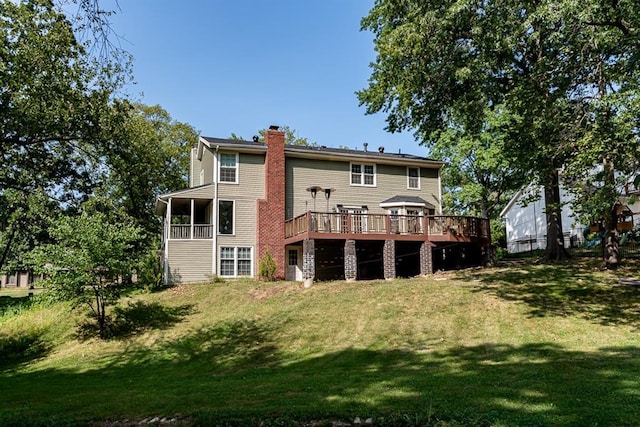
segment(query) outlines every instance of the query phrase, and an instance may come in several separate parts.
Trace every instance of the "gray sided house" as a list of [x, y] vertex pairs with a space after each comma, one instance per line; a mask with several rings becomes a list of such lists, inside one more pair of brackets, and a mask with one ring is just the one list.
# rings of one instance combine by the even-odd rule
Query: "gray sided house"
[[190, 175], [190, 188], [158, 196], [157, 211], [164, 219], [162, 257], [166, 282], [184, 283], [206, 281], [214, 275], [227, 278], [258, 277], [259, 260], [269, 251], [277, 264], [276, 277], [289, 280], [375, 279], [413, 276], [432, 273], [436, 269], [448, 269], [481, 263], [490, 241], [488, 220], [480, 218], [442, 215], [440, 173], [443, 163], [419, 156], [372, 151], [285, 145], [283, 132], [274, 127], [265, 133], [265, 143], [201, 137], [192, 152]]

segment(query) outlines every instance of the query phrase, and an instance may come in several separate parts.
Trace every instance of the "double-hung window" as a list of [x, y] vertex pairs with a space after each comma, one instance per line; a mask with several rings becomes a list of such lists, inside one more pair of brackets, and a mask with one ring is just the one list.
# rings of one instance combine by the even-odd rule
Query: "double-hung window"
[[229, 277], [252, 276], [252, 247], [220, 247], [220, 276]]
[[374, 164], [361, 164], [351, 163], [351, 176], [350, 181], [351, 185], [366, 186], [376, 186], [376, 173]]
[[407, 185], [408, 189], [415, 189], [419, 190], [420, 188], [420, 169], [416, 167], [407, 167]]
[[219, 182], [230, 183], [238, 183], [238, 153], [219, 153]]

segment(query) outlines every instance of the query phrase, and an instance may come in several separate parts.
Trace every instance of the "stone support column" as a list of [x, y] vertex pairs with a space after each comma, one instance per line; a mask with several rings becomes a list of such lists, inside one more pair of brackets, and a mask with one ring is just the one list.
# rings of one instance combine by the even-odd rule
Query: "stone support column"
[[355, 281], [357, 278], [357, 256], [356, 249], [355, 240], [346, 240], [344, 250], [344, 263], [345, 281]]
[[309, 287], [311, 286], [315, 277], [315, 239], [305, 239], [303, 242], [303, 272], [304, 286]]
[[429, 242], [423, 242], [420, 248], [420, 275], [426, 275], [433, 274], [433, 260], [432, 247]]
[[384, 244], [383, 251], [384, 278], [387, 280], [391, 280], [396, 278], [396, 265], [395, 240], [386, 240]]

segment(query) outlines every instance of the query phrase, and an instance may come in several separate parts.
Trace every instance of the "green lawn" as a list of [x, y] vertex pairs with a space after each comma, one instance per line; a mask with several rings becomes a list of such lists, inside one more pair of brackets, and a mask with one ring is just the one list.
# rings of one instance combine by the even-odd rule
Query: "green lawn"
[[170, 417], [200, 425], [284, 425], [304, 423], [373, 418], [375, 425], [636, 425], [640, 423], [640, 289], [617, 284], [620, 277], [638, 277], [637, 264], [613, 273], [599, 271], [592, 260], [580, 260], [574, 264], [548, 265], [514, 265], [405, 280], [345, 283], [335, 282], [316, 283], [310, 290], [294, 283], [262, 283], [247, 281], [181, 286], [156, 293], [139, 293], [123, 299], [120, 309], [113, 313], [117, 338], [102, 342], [85, 334], [78, 326], [82, 314], [63, 305], [15, 307], [0, 316], [0, 424], [71, 424], [102, 420], [140, 420], [153, 417]]

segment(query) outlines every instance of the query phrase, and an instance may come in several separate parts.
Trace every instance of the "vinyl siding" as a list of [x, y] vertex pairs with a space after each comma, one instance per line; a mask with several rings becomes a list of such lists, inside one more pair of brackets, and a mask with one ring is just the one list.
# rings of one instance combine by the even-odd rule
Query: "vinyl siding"
[[213, 199], [215, 191], [214, 185], [207, 186], [198, 188], [189, 189], [182, 193], [173, 195], [172, 194], [171, 198], [176, 199]]
[[191, 187], [199, 185], [199, 176], [201, 168], [201, 162], [197, 158], [197, 150], [195, 147], [191, 150], [190, 157], [190, 169], [189, 186]]
[[239, 159], [238, 184], [218, 183], [218, 196], [220, 200], [231, 200], [235, 202], [234, 235], [218, 235], [218, 246], [248, 246], [255, 247], [256, 243], [257, 200], [264, 198], [265, 179], [264, 174], [264, 155], [257, 154], [239, 153]]
[[[407, 175], [406, 166], [386, 165], [376, 165], [376, 187], [350, 185], [350, 162], [323, 161], [307, 159], [287, 158], [286, 169], [286, 216], [290, 218], [301, 214], [307, 210], [313, 210], [313, 201], [310, 194], [305, 188], [316, 185], [323, 188], [330, 187], [335, 189], [329, 201], [329, 210], [338, 205], [366, 205], [371, 213], [386, 213], [384, 209], [379, 206], [382, 201], [397, 195], [418, 196], [437, 207], [435, 211], [439, 211], [438, 188], [438, 171], [433, 169], [421, 168], [421, 190], [407, 190]], [[315, 203], [317, 211], [326, 211], [326, 200], [323, 193], [319, 193]]]
[[257, 206], [256, 201], [244, 198], [233, 198], [221, 197], [220, 200], [234, 200], [235, 204], [234, 231], [233, 235], [218, 234], [218, 244], [224, 246], [254, 246], [256, 242], [256, 218]]
[[[204, 180], [203, 184], [208, 184], [214, 181], [214, 155], [211, 149], [205, 147], [202, 158], [201, 163], [201, 167], [204, 171]], [[199, 183], [199, 175], [196, 180], [196, 185], [200, 184]]]
[[238, 183], [228, 183], [220, 182], [218, 188], [220, 198], [232, 198], [237, 197], [242, 198], [246, 198], [255, 200], [264, 197], [265, 180], [264, 175], [264, 155], [240, 153], [238, 166], [239, 170]]
[[189, 283], [200, 282], [209, 280], [212, 270], [212, 240], [197, 240], [181, 241], [171, 240], [167, 242], [169, 246], [169, 254], [168, 259], [170, 275], [172, 281], [183, 283]]

